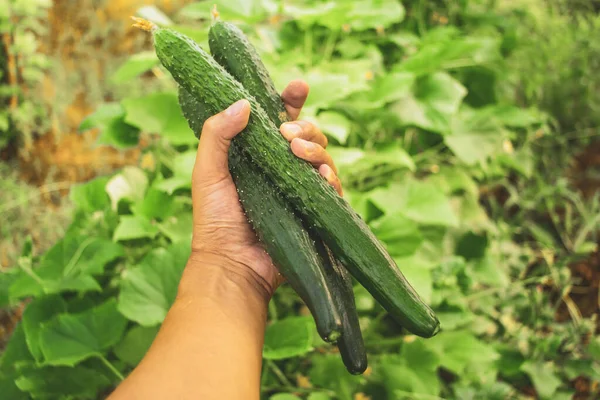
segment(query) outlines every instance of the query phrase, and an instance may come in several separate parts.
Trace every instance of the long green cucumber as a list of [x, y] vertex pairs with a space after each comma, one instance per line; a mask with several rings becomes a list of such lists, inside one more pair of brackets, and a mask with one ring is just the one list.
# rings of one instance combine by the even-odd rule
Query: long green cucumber
[[244, 98], [249, 100], [252, 110], [247, 128], [232, 141], [233, 152], [245, 153], [281, 191], [305, 221], [309, 221], [321, 238], [350, 272], [381, 304], [399, 323], [414, 334], [425, 337], [431, 337], [439, 331], [439, 322], [432, 310], [424, 304], [369, 228], [344, 199], [307, 163], [294, 156], [285, 140], [254, 98], [209, 55], [205, 52], [191, 39], [171, 29], [143, 26], [153, 32], [156, 53], [160, 61], [171, 73], [175, 80], [195, 98], [205, 102], [208, 113], [217, 113], [236, 101]]
[[[277, 191], [276, 187], [270, 183], [245, 155], [231, 151], [229, 159], [229, 167], [238, 191], [240, 200], [247, 216], [254, 229], [274, 263], [306, 304], [313, 316], [320, 336], [326, 341], [333, 342], [337, 340], [342, 330], [341, 319], [321, 263], [324, 261], [318, 257], [315, 245], [299, 219], [287, 206], [283, 198]], [[211, 116], [202, 103], [193, 98], [184, 88], [179, 90], [179, 100], [183, 113], [198, 138], [205, 120]]]
[[[276, 126], [290, 120], [282, 100], [276, 89], [268, 71], [263, 64], [259, 54], [243, 32], [233, 24], [218, 20], [213, 22], [209, 32], [209, 46], [214, 59], [221, 65], [254, 96]], [[348, 272], [333, 256], [317, 236], [315, 241], [317, 249], [322, 260], [321, 265], [342, 321], [342, 334], [337, 343], [343, 361], [350, 373], [357, 374], [363, 373], [367, 367], [367, 356], [358, 318], [352, 285], [352, 278]]]
[[258, 53], [242, 31], [236, 25], [216, 19], [209, 30], [209, 45], [211, 53], [215, 60], [227, 70], [237, 81], [241, 83], [248, 92], [252, 94], [278, 128], [282, 123], [291, 121], [286, 112], [284, 104], [271, 78]]

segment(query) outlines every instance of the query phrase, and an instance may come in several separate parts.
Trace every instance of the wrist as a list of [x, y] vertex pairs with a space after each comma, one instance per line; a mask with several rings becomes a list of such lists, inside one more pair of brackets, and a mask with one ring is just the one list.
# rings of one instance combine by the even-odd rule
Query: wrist
[[221, 301], [233, 297], [250, 297], [257, 302], [267, 304], [273, 293], [273, 286], [246, 264], [220, 254], [204, 251], [193, 251], [185, 268], [179, 285], [177, 298], [207, 297]]

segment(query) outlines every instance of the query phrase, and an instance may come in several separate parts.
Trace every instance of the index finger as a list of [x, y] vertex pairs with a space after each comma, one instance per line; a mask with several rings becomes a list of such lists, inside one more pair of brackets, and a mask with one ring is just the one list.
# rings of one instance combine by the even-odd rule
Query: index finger
[[297, 119], [308, 96], [309, 88], [308, 84], [302, 80], [294, 80], [282, 91], [281, 97], [285, 105], [288, 114], [293, 121]]

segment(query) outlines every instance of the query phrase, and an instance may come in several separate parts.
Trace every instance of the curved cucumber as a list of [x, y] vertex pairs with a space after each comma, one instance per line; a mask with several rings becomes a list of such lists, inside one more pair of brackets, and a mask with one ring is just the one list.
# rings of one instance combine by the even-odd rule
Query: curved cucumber
[[195, 98], [200, 99], [206, 104], [207, 113], [215, 114], [241, 98], [249, 99], [252, 110], [247, 128], [232, 141], [232, 150], [238, 154], [245, 153], [281, 191], [305, 221], [309, 222], [318, 235], [355, 277], [401, 325], [416, 335], [430, 337], [439, 332], [439, 322], [432, 310], [424, 304], [369, 228], [344, 199], [307, 163], [294, 156], [285, 140], [254, 98], [209, 55], [205, 52], [191, 39], [173, 30], [154, 27], [152, 31], [157, 55], [161, 62], [171, 73], [175, 80]]
[[209, 31], [209, 45], [211, 53], [216, 61], [221, 65], [252, 94], [277, 127], [290, 120], [286, 112], [284, 104], [275, 87], [269, 73], [256, 50], [241, 30], [233, 24], [217, 20], [213, 24]]
[[[215, 60], [220, 64], [255, 97], [275, 125], [279, 125], [289, 120], [283, 101], [274, 86], [273, 82], [258, 53], [241, 30], [233, 24], [216, 20], [209, 30], [209, 43], [211, 52]], [[338, 311], [342, 321], [342, 334], [337, 343], [344, 363], [349, 372], [356, 374], [362, 374], [367, 369], [367, 356], [361, 332], [357, 313], [352, 285], [352, 279], [349, 273], [333, 256], [327, 248], [315, 234], [310, 236], [316, 238], [316, 247], [322, 260], [321, 265]]]
[[[239, 197], [245, 212], [254, 229], [274, 263], [306, 304], [313, 316], [320, 336], [326, 341], [335, 342], [341, 334], [341, 320], [321, 264], [323, 260], [318, 257], [314, 243], [292, 210], [288, 209], [283, 198], [276, 189], [245, 155], [232, 151], [229, 157], [229, 167], [239, 193]], [[196, 100], [183, 89], [179, 90], [179, 99], [182, 110], [191, 128], [198, 138], [205, 120], [211, 116], [204, 105]]]

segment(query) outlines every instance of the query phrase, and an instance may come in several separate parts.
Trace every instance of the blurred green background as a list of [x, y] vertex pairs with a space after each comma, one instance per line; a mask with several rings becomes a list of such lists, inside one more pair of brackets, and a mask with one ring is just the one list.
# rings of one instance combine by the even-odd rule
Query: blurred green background
[[304, 78], [312, 87], [302, 118], [314, 120], [330, 138], [329, 150], [340, 170], [346, 198], [365, 219], [425, 301], [436, 310], [444, 330], [428, 341], [405, 333], [359, 285], [354, 288], [371, 366], [362, 377], [347, 374], [334, 347], [321, 341], [305, 306], [288, 286], [279, 288], [270, 305], [262, 378], [262, 398], [278, 400], [483, 399], [598, 399], [600, 367], [599, 311], [600, 259], [597, 234], [600, 227], [600, 1], [590, 0], [222, 0], [216, 1], [0, 0], [0, 398], [5, 399], [102, 399], [142, 358], [176, 294], [176, 284], [187, 257], [191, 232], [190, 177], [197, 142], [179, 111], [175, 83], [157, 61], [148, 36], [130, 29], [130, 14], [182, 31], [206, 47], [211, 8], [216, 2], [222, 19], [239, 24], [259, 50], [280, 91], [290, 79]]

